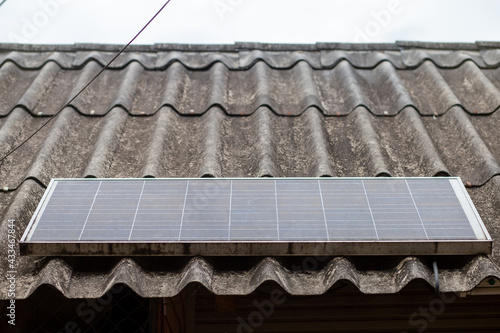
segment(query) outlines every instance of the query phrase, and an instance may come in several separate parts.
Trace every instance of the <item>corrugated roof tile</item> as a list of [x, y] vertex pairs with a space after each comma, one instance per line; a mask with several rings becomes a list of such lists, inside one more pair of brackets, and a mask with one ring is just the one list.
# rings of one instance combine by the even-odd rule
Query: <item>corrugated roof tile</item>
[[239, 51], [239, 68], [244, 69], [248, 69], [260, 61], [265, 62], [270, 67], [274, 69], [284, 69], [291, 68], [300, 62], [306, 62], [310, 67], [318, 69], [322, 67], [322, 63], [320, 61], [320, 52], [294, 51], [284, 51], [282, 52], [255, 50], [249, 51]]
[[485, 63], [486, 64], [491, 67], [498, 67], [500, 64], [500, 50], [496, 49], [487, 49], [485, 50], [480, 50], [480, 52], [481, 56]]
[[460, 68], [452, 69], [440, 70], [447, 83], [460, 101], [461, 106], [470, 113], [476, 114], [491, 113], [500, 107], [500, 92], [495, 86], [483, 73], [477, 66], [469, 62], [463, 64]]
[[373, 68], [384, 62], [388, 62], [398, 69], [402, 69], [406, 67], [403, 63], [401, 53], [396, 51], [387, 51], [383, 50], [377, 51], [355, 51], [333, 50], [321, 50], [321, 67], [326, 68], [332, 68], [342, 61], [347, 61], [354, 67], [368, 69]]
[[[413, 106], [422, 114], [443, 114], [455, 105], [461, 105], [468, 113], [492, 113], [500, 107], [498, 69], [481, 69], [471, 62], [466, 62], [455, 68], [439, 69], [431, 61], [425, 61], [414, 70], [398, 69], [390, 62], [384, 61], [369, 69], [355, 68], [350, 62], [343, 60], [330, 69], [315, 69], [302, 60], [289, 68], [276, 70], [263, 61], [257, 61], [254, 65], [243, 71], [228, 68], [222, 62], [217, 62], [205, 70], [190, 70], [177, 61], [163, 70], [147, 70], [139, 62], [132, 62], [120, 70], [108, 69], [84, 92], [71, 105], [84, 115], [94, 110], [96, 115], [103, 115], [116, 106], [122, 107], [131, 114], [153, 114], [162, 106], [170, 106], [182, 114], [201, 114], [217, 104], [228, 114], [250, 114], [261, 106], [268, 106], [276, 113], [284, 115], [298, 115], [313, 105], [327, 115], [347, 114], [359, 106], [364, 105], [373, 113], [379, 115], [395, 115], [407, 106]], [[52, 115], [82, 88], [102, 67], [93, 60], [78, 70], [61, 69], [53, 62], [49, 62], [40, 69], [32, 70], [21, 70], [9, 62], [1, 67], [0, 71], [5, 87], [0, 93], [2, 104], [1, 114], [5, 115], [16, 107], [22, 107], [35, 114]], [[110, 94], [101, 94], [102, 89], [106, 89]]]
[[432, 61], [437, 66], [441, 68], [452, 68], [457, 67], [466, 62], [472, 62], [481, 67], [486, 67], [488, 66], [484, 61], [479, 51], [473, 51], [463, 50], [444, 52], [441, 50], [436, 50], [411, 49], [407, 50], [402, 50], [402, 60], [405, 66], [411, 68], [417, 67], [427, 60]]
[[[4, 161], [0, 167], [0, 185], [10, 190], [0, 194], [2, 211], [1, 229], [6, 228], [6, 220], [15, 217], [19, 234], [23, 231], [51, 178], [68, 177], [299, 177], [435, 176], [444, 175], [457, 176], [470, 183], [469, 192], [494, 240], [500, 236], [497, 218], [500, 207], [500, 147], [498, 140], [500, 93], [500, 80], [496, 48], [472, 44], [460, 49], [460, 45], [443, 46], [411, 44], [386, 46], [319, 44], [310, 46], [243, 44], [215, 47], [162, 45], [133, 47], [32, 139]], [[372, 271], [360, 270], [346, 258], [334, 258], [321, 270], [310, 275], [288, 271], [278, 258], [263, 258], [261, 263], [246, 271], [220, 271], [201, 258], [195, 258], [179, 272], [150, 270], [131, 259], [117, 259], [106, 272], [96, 272], [85, 264], [48, 258], [20, 257], [20, 297], [26, 297], [42, 284], [51, 284], [68, 297], [99, 297], [115, 283], [125, 283], [143, 297], [162, 297], [175, 295], [190, 282], [198, 282], [217, 294], [248, 294], [266, 280], [275, 281], [292, 294], [316, 294], [324, 292], [340, 279], [347, 279], [365, 293], [395, 293], [413, 279], [420, 278], [432, 283], [432, 271], [417, 258], [405, 258], [397, 267]], [[4, 155], [31, 134], [61, 108], [97, 73], [115, 51], [116, 46], [0, 46], [0, 156]], [[476, 257], [466, 266], [439, 270], [443, 291], [467, 291], [488, 276], [499, 276], [499, 248], [494, 241], [492, 257]], [[0, 293], [7, 290], [1, 280]]]

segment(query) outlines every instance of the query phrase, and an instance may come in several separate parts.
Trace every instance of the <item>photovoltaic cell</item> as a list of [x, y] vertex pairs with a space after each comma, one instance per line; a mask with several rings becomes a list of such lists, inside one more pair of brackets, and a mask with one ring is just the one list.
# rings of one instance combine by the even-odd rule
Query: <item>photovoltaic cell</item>
[[61, 179], [52, 181], [23, 237], [22, 242], [196, 242], [321, 242], [355, 241], [395, 241], [487, 240], [489, 237], [459, 178], [271, 178], [242, 179]]

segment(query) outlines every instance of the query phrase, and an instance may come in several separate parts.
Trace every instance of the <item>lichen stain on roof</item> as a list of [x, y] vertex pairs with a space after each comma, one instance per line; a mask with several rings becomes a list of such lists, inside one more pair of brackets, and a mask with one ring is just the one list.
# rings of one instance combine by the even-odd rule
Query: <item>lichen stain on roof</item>
[[[7, 221], [14, 218], [19, 239], [51, 178], [96, 177], [284, 177], [459, 176], [468, 185], [468, 191], [494, 241], [492, 256], [479, 256], [457, 266], [440, 268], [441, 291], [467, 291], [489, 276], [500, 277], [500, 251], [496, 241], [500, 236], [500, 144], [498, 139], [500, 96], [500, 43], [444, 44], [400, 42], [394, 44], [336, 44], [294, 45], [238, 43], [234, 45], [167, 45], [133, 46], [105, 71], [102, 76], [45, 128], [0, 165], [0, 186], [9, 190], [0, 194], [1, 220], [0, 252], [6, 253]], [[262, 258], [250, 268], [213, 267], [208, 259], [194, 258], [172, 271], [167, 268], [152, 270], [143, 259], [115, 258], [103, 262], [98, 270], [86, 261], [43, 257], [19, 257], [18, 297], [26, 298], [41, 284], [51, 284], [68, 297], [98, 297], [114, 284], [125, 283], [143, 297], [175, 296], [189, 282], [199, 282], [215, 293], [248, 294], [266, 280], [275, 281], [291, 294], [321, 294], [342, 278], [348, 280], [365, 293], [395, 293], [414, 279], [422, 279], [433, 285], [433, 272], [421, 258], [402, 258], [392, 266], [381, 269], [360, 269], [352, 258], [330, 258], [323, 268], [310, 274], [289, 270], [280, 258]], [[0, 157], [5, 154], [35, 130], [69, 100], [117, 52], [118, 46], [102, 45], [45, 46], [2, 44], [0, 50]], [[1, 298], [5, 298], [5, 281], [0, 281]], [[1, 272], [7, 271], [6, 262], [1, 262]]]

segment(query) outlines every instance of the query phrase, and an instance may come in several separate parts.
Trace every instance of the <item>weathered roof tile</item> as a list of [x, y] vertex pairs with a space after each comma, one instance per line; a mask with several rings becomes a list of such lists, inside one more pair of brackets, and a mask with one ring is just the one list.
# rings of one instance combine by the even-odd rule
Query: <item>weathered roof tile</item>
[[[308, 46], [240, 43], [231, 46], [169, 45], [133, 46], [67, 107], [67, 102], [97, 74], [120, 47], [103, 45], [50, 46], [0, 45], [0, 157], [4, 155], [50, 119], [50, 123], [0, 165], [0, 186], [9, 190], [0, 194], [2, 214], [0, 229], [4, 231], [8, 219], [14, 218], [19, 236], [25, 228], [50, 179], [62, 177], [278, 177], [459, 176], [470, 185], [469, 192], [493, 238], [500, 238], [497, 216], [500, 209], [500, 146], [498, 138], [500, 97], [498, 44], [435, 44], [398, 42], [390, 45], [353, 45], [320, 43]], [[402, 257], [398, 266], [375, 270], [361, 270], [348, 258], [330, 258], [323, 268], [313, 273], [291, 272], [280, 258], [261, 258], [259, 263], [244, 271], [216, 269], [207, 259], [195, 258], [181, 265], [181, 271], [148, 268], [147, 258], [101, 260], [108, 270], [97, 272], [86, 263], [47, 258], [19, 257], [19, 297], [26, 297], [42, 284], [51, 284], [68, 297], [98, 297], [116, 283], [125, 283], [143, 297], [162, 297], [175, 295], [190, 282], [199, 282], [217, 294], [248, 294], [266, 280], [275, 281], [292, 294], [320, 294], [342, 279], [349, 280], [364, 293], [392, 293], [398, 291], [414, 278], [421, 278], [432, 284], [432, 272], [420, 259]], [[488, 276], [500, 276], [499, 248], [494, 241], [492, 257], [475, 257], [465, 265], [439, 270], [443, 291], [467, 291]], [[4, 232], [0, 238], [0, 251], [7, 245]], [[55, 118], [50, 118], [63, 106], [63, 111]], [[7, 289], [0, 281], [0, 294]]]

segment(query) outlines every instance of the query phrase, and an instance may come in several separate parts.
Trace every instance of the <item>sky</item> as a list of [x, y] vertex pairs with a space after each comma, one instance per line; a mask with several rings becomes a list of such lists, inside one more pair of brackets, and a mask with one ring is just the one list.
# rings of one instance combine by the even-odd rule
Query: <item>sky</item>
[[[490, 0], [465, 1], [461, 0], [426, 0], [420, 1], [398, 0], [301, 0], [171, 0], [164, 10], [133, 44], [176, 43], [199, 44], [231, 44], [237, 42], [291, 43], [342, 42], [359, 42], [366, 43], [393, 42], [397, 40], [443, 42], [500, 41], [500, 1]], [[162, 6], [166, 0], [7, 0], [0, 7], [0, 43], [65, 44], [84, 43], [126, 44]]]

